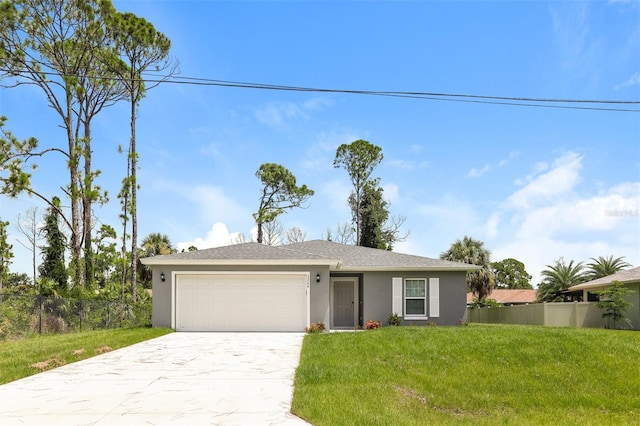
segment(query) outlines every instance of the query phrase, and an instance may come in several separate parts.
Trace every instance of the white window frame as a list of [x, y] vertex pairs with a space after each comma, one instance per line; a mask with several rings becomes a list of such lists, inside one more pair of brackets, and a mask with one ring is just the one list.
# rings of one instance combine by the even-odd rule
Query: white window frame
[[[428, 319], [427, 311], [428, 307], [428, 294], [427, 279], [422, 277], [418, 278], [404, 278], [403, 295], [403, 304], [404, 318], [408, 320], [415, 320], [417, 319], [424, 320]], [[424, 286], [424, 297], [407, 297], [406, 293], [407, 287], [407, 281], [421, 281]], [[423, 310], [424, 308], [424, 313], [420, 314], [407, 314], [407, 300], [424, 300]]]

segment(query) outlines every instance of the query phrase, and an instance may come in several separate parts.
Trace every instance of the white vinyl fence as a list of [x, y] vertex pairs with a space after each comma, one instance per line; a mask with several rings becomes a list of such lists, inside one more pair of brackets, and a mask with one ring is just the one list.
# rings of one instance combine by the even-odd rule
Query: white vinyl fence
[[[613, 324], [608, 324], [602, 317], [603, 310], [597, 308], [594, 302], [561, 302], [559, 303], [537, 303], [525, 305], [518, 305], [467, 309], [467, 320], [472, 323], [489, 323], [512, 324], [566, 327], [592, 327], [596, 328], [607, 327], [613, 328]], [[618, 328], [624, 324], [616, 324]]]

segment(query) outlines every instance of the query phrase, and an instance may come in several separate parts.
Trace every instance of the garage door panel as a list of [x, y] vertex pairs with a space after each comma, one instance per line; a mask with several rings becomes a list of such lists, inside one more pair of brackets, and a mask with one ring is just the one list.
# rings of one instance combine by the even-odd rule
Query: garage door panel
[[181, 331], [303, 331], [308, 324], [308, 313], [307, 274], [244, 274], [232, 275], [222, 274], [220, 275], [178, 275], [176, 286], [176, 330]]

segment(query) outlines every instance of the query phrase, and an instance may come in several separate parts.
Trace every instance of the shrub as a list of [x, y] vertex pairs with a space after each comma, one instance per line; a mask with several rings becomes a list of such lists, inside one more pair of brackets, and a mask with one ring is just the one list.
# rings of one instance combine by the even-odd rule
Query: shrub
[[471, 302], [470, 307], [471, 309], [487, 307], [498, 307], [502, 306], [501, 304], [494, 299], [491, 299], [486, 297], [482, 299], [478, 299], [477, 297], [474, 297]]
[[381, 327], [381, 322], [373, 320], [369, 320], [365, 325], [364, 329], [365, 328], [367, 330], [373, 329], [377, 329]]
[[625, 315], [626, 311], [633, 305], [625, 300], [625, 296], [631, 293], [631, 290], [627, 288], [620, 281], [613, 281], [612, 286], [602, 291], [594, 292], [599, 296], [599, 300], [596, 304], [597, 308], [601, 309], [605, 311], [602, 315], [603, 318], [611, 318], [613, 321], [613, 328], [616, 328], [616, 323], [623, 322], [630, 326], [631, 322]]
[[393, 313], [389, 315], [387, 319], [387, 324], [391, 326], [400, 326], [401, 324], [401, 320], [400, 316], [396, 313]]
[[305, 328], [305, 332], [312, 334], [313, 333], [321, 333], [325, 330], [325, 326], [324, 323], [312, 323], [310, 326]]

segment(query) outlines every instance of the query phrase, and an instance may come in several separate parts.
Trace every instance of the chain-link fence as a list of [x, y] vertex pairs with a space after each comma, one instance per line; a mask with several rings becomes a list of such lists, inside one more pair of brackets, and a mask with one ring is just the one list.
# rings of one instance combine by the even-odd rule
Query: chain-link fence
[[111, 301], [99, 300], [81, 300], [47, 297], [31, 295], [0, 294], [0, 339], [23, 337], [34, 333], [56, 333], [125, 327], [146, 326], [151, 324], [151, 301], [135, 304], [129, 304]]

